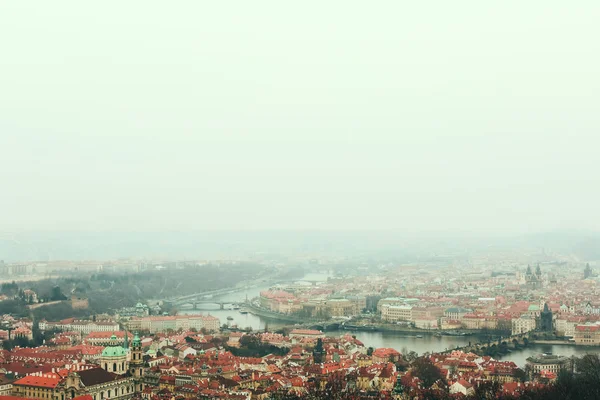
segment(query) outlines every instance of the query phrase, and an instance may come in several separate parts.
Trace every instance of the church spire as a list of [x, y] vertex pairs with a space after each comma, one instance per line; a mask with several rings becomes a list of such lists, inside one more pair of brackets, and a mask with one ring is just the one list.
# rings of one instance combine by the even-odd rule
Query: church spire
[[401, 381], [401, 376], [399, 372], [397, 375], [396, 382], [392, 391], [392, 397], [395, 399], [403, 399], [404, 397], [405, 392], [404, 387]]
[[128, 333], [126, 329], [125, 332], [124, 343], [123, 347], [126, 349], [130, 348], [129, 347], [128, 338]]

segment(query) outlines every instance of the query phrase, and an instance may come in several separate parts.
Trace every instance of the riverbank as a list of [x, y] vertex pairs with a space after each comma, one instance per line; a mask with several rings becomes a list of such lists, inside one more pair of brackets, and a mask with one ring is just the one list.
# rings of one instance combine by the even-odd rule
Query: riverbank
[[350, 322], [341, 323], [339, 329], [343, 330], [354, 331], [379, 332], [401, 333], [426, 336], [430, 335], [439, 336], [455, 336], [459, 337], [478, 336], [485, 334], [491, 335], [497, 337], [504, 337], [509, 334], [505, 331], [490, 331], [482, 332], [481, 330], [465, 329], [446, 331], [434, 329], [420, 329], [404, 325], [388, 324], [358, 324]]
[[283, 322], [294, 323], [301, 323], [309, 324], [311, 323], [302, 318], [291, 316], [293, 315], [282, 314], [274, 312], [255, 306], [250, 303], [243, 304], [243, 309], [257, 316]]
[[552, 345], [571, 346], [586, 349], [590, 349], [596, 353], [600, 348], [600, 344], [593, 344], [589, 345], [581, 344], [577, 344], [574, 342], [567, 340], [531, 340], [530, 343], [541, 345]]
[[555, 345], [569, 345], [576, 346], [576, 344], [567, 340], [530, 340], [530, 343], [540, 344]]

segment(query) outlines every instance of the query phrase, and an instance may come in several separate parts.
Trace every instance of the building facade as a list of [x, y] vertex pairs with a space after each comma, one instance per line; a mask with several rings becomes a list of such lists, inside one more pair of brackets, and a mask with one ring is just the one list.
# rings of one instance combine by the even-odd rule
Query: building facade
[[583, 325], [576, 325], [573, 337], [574, 342], [578, 345], [589, 346], [596, 346], [600, 345], [600, 325], [592, 325], [587, 324]]
[[412, 306], [406, 305], [383, 305], [381, 308], [381, 316], [382, 320], [390, 322], [407, 321], [412, 321]]

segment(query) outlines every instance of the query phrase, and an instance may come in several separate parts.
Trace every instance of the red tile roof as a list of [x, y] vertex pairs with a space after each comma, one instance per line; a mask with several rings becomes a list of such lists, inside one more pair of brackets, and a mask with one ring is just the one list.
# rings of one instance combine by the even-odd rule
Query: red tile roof
[[595, 332], [599, 330], [600, 329], [600, 325], [578, 325], [574, 328], [578, 331]]
[[464, 387], [468, 389], [472, 387], [472, 385], [470, 383], [463, 379], [459, 379], [457, 383], [458, 383]]
[[398, 351], [392, 348], [378, 348], [373, 352], [373, 356], [376, 357], [383, 358], [393, 356], [399, 356], [400, 354]]
[[[86, 339], [95, 338], [104, 339], [104, 338], [108, 339], [113, 335], [114, 335], [118, 338], [123, 339], [125, 335], [125, 331], [94, 331], [89, 333], [86, 337]], [[128, 333], [128, 338], [133, 338], [133, 335], [130, 333]]]
[[83, 395], [81, 396], [77, 396], [72, 399], [73, 400], [93, 400], [93, 397], [90, 395]]
[[57, 375], [47, 374], [43, 374], [42, 376], [38, 376], [30, 375], [23, 378], [19, 379], [13, 383], [13, 385], [24, 386], [40, 387], [49, 388], [54, 388], [60, 383], [61, 379]]
[[318, 330], [302, 329], [295, 329], [290, 332], [290, 336], [291, 334], [310, 335], [321, 335], [324, 333]]

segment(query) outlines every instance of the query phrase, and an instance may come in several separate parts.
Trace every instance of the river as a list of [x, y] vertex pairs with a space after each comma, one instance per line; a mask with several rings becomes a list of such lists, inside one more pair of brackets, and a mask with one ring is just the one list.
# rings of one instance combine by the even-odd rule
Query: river
[[[424, 335], [420, 339], [413, 335], [393, 332], [369, 332], [359, 331], [355, 332], [338, 330], [325, 332], [329, 336], [338, 336], [349, 333], [354, 335], [368, 347], [390, 347], [400, 351], [414, 351], [419, 354], [427, 352], [438, 352], [466, 345], [477, 340], [477, 336], [470, 336], [460, 337], [448, 336], [436, 337], [432, 335]], [[241, 328], [250, 327], [254, 330], [275, 329], [288, 324], [279, 321], [257, 316], [250, 314], [242, 314], [237, 310], [220, 310], [218, 306], [206, 304], [200, 310], [182, 310], [181, 314], [197, 314], [201, 313], [214, 315], [220, 319], [222, 323], [234, 324]], [[548, 345], [534, 344], [523, 349], [515, 350], [499, 359], [514, 361], [519, 367], [524, 367], [528, 357], [542, 353], [549, 353], [566, 356], [579, 356], [589, 353], [600, 353], [600, 348], [589, 348], [571, 345]], [[215, 300], [224, 301], [229, 301], [237, 303], [245, 301], [246, 297], [250, 299], [258, 296], [260, 292], [269, 289], [272, 285], [256, 286], [242, 291], [219, 296], [215, 296]], [[309, 273], [301, 279], [313, 281], [326, 281], [330, 275], [323, 273]], [[232, 320], [226, 318], [231, 316]]]
[[[250, 327], [254, 330], [262, 330], [266, 328], [271, 329], [289, 325], [289, 323], [258, 316], [251, 314], [242, 314], [237, 310], [220, 310], [218, 305], [206, 304], [198, 305], [198, 310], [180, 310], [180, 314], [209, 314], [218, 317], [222, 324], [227, 323], [231, 325], [236, 325], [240, 328]], [[259, 296], [260, 292], [267, 290], [272, 287], [272, 284], [258, 285], [260, 286], [251, 287], [241, 291], [226, 294], [214, 297], [214, 299], [223, 302], [231, 301], [233, 303], [239, 303], [243, 302], [247, 299], [251, 299]], [[334, 276], [330, 273], [308, 273], [303, 277], [297, 281], [320, 281], [325, 282], [328, 278]], [[228, 316], [233, 320], [227, 320]]]

